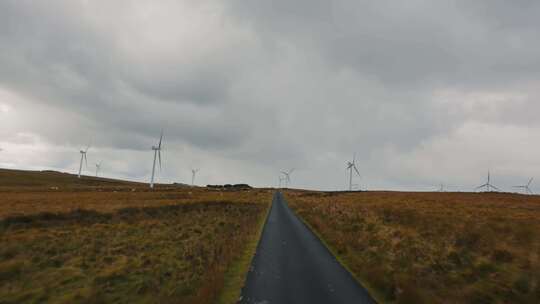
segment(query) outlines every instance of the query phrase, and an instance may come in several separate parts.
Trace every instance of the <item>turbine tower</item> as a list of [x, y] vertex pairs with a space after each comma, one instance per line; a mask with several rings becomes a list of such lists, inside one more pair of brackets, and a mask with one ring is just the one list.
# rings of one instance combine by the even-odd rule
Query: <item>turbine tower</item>
[[493, 190], [494, 189], [498, 191], [502, 191], [500, 189], [495, 186], [491, 184], [490, 179], [490, 173], [488, 170], [487, 182], [484, 184], [474, 189], [476, 190], [484, 188], [486, 189], [486, 192], [492, 192]]
[[282, 188], [282, 183], [287, 180], [286, 176], [282, 176], [280, 173], [279, 178], [279, 188]]
[[360, 174], [356, 166], [355, 159], [355, 154], [353, 154], [353, 158], [352, 162], [347, 162], [347, 170], [349, 170], [349, 191], [352, 191], [353, 187], [352, 179], [353, 175], [353, 170], [355, 171], [359, 178], [360, 176]]
[[288, 188], [289, 184], [291, 181], [290, 176], [295, 169], [293, 168], [287, 171], [280, 171], [282, 172], [280, 173], [284, 175], [285, 187]]
[[523, 189], [523, 191], [527, 194], [534, 194], [532, 190], [531, 192], [530, 186], [534, 178], [530, 178], [529, 182], [525, 185], [519, 186], [514, 186], [514, 188]]
[[95, 176], [98, 177], [99, 170], [101, 169], [102, 161], [99, 161], [101, 162], [95, 164], [96, 168], [96, 171]]
[[88, 167], [87, 158], [87, 152], [90, 146], [87, 146], [85, 150], [80, 150], [81, 155], [79, 171], [78, 172], [78, 178], [81, 178], [82, 167], [83, 163], [83, 159], [84, 159], [86, 166], [87, 167]]
[[156, 158], [158, 159], [159, 163], [160, 171], [162, 167], [161, 160], [161, 150], [163, 135], [163, 130], [161, 130], [159, 142], [157, 146], [152, 146], [152, 150], [154, 151], [154, 155], [153, 162], [152, 172], [150, 184], [150, 188], [154, 188], [155, 166], [156, 168]]
[[194, 182], [196, 175], [196, 173], [201, 169], [191, 169], [192, 173], [192, 186], [194, 186]]

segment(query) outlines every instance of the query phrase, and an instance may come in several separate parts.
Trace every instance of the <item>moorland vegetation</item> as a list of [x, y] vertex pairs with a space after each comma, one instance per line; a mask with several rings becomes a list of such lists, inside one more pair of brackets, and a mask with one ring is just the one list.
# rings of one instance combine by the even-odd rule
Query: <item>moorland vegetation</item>
[[300, 191], [287, 191], [286, 196], [290, 206], [327, 244], [340, 260], [381, 302], [414, 303], [540, 303], [540, 196], [497, 193], [425, 193], [369, 192], [331, 193]]

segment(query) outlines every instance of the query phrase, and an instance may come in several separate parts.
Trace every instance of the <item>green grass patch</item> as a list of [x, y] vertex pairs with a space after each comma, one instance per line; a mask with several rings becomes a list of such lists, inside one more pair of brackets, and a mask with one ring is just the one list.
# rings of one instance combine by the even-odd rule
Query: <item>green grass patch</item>
[[238, 259], [237, 258], [227, 270], [224, 280], [224, 286], [218, 297], [217, 304], [230, 304], [237, 303], [241, 294], [241, 290], [245, 284], [245, 283], [249, 269], [263, 231], [269, 213], [271, 208], [271, 202], [269, 202], [266, 211], [263, 216], [259, 219], [256, 232], [246, 245], [243, 254]]

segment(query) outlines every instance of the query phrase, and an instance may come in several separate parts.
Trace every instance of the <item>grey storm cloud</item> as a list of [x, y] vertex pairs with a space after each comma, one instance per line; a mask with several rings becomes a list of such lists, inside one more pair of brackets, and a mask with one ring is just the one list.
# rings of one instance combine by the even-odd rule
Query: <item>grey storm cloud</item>
[[201, 182], [246, 181], [258, 185], [275, 185], [279, 169], [297, 167], [294, 181], [298, 187], [341, 189], [345, 182], [344, 163], [356, 152], [360, 162], [362, 187], [427, 189], [445, 180], [467, 191], [489, 168], [504, 174], [503, 185], [523, 176], [534, 175], [535, 156], [540, 149], [540, 128], [535, 113], [540, 113], [540, 39], [538, 35], [540, 4], [536, 1], [406, 1], [258, 1], [39, 1], [5, 1], [0, 4], [0, 147], [0, 166], [72, 170], [76, 161], [64, 159], [72, 152], [92, 141], [96, 156], [110, 159], [110, 175], [145, 180], [149, 168], [138, 166], [150, 156], [145, 154], [163, 127], [166, 135], [168, 170], [162, 177], [167, 180], [186, 179], [191, 166], [201, 167]]

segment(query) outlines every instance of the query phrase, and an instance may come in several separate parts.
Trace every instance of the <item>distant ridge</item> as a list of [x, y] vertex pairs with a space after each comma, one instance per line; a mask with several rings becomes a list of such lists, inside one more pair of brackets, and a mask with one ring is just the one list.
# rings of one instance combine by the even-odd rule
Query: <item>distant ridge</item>
[[30, 187], [41, 186], [45, 187], [56, 186], [71, 186], [75, 187], [80, 186], [132, 186], [142, 185], [144, 183], [91, 176], [84, 176], [84, 174], [80, 180], [75, 174], [66, 173], [53, 170], [44, 170], [38, 171], [24, 170], [4, 169], [0, 168], [0, 187]]

